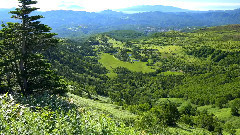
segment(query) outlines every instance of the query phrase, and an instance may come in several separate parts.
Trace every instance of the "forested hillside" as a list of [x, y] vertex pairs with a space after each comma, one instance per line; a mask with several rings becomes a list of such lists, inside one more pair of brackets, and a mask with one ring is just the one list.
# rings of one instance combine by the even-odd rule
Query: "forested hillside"
[[[166, 130], [171, 133], [178, 132], [184, 134], [201, 133], [209, 131], [214, 134], [225, 133], [237, 134], [240, 126], [239, 119], [239, 75], [240, 71], [239, 48], [239, 37], [240, 25], [227, 25], [200, 29], [190, 33], [186, 33], [174, 31], [153, 34], [150, 36], [144, 37], [141, 33], [130, 31], [115, 31], [93, 36], [82, 42], [67, 40], [54, 51], [54, 57], [47, 55], [53, 63], [53, 68], [58, 69], [60, 75], [64, 76], [70, 80], [72, 88], [71, 92], [78, 95], [88, 95], [88, 97], [100, 100], [95, 96], [99, 95], [110, 98], [111, 101], [125, 109], [139, 116], [133, 124], [140, 130], [144, 130], [149, 133], [160, 133]], [[189, 131], [180, 130], [186, 127]], [[206, 130], [197, 129], [202, 128]]]
[[[0, 33], [0, 134], [81, 134], [112, 135], [119, 134], [134, 135], [163, 134], [200, 135], [205, 134], [222, 135], [240, 135], [240, 28], [239, 24], [200, 28], [190, 32], [171, 31], [148, 34], [131, 30], [116, 30], [82, 37], [64, 38], [60, 37], [56, 38], [56, 33], [50, 33], [51, 28], [39, 21], [43, 16], [30, 13], [38, 9], [30, 7], [37, 1], [19, 0], [20, 7], [10, 12], [18, 23], [3, 23]], [[158, 12], [140, 14], [146, 16], [150, 14], [158, 16]], [[227, 14], [234, 11], [227, 11], [221, 14]], [[207, 13], [214, 17], [215, 13]]]

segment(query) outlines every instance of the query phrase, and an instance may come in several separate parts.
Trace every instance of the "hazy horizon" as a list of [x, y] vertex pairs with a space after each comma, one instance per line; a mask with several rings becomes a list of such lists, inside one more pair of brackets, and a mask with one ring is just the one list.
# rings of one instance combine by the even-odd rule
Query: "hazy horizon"
[[[171, 6], [180, 8], [184, 9], [193, 10], [207, 11], [208, 10], [231, 10], [235, 9], [240, 8], [240, 4], [239, 0], [180, 0], [182, 1], [176, 0], [50, 0], [52, 1], [46, 0], [37, 0], [38, 2], [39, 3], [35, 6], [40, 8], [40, 11], [61, 10], [70, 10], [85, 11], [96, 12], [106, 10], [108, 9], [113, 10], [131, 7], [133, 6], [146, 5], [156, 5]], [[0, 8], [13, 8], [17, 7], [19, 1], [15, 0], [0, 0]]]

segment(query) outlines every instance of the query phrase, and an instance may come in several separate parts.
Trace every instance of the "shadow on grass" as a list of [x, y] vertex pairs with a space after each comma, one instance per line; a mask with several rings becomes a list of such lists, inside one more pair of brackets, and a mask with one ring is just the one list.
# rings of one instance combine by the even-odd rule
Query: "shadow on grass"
[[42, 108], [47, 109], [52, 111], [61, 110], [67, 112], [70, 110], [75, 109], [76, 109], [77, 106], [76, 105], [71, 103], [67, 100], [66, 96], [62, 96], [46, 93], [40, 93], [42, 94], [36, 93], [38, 94], [26, 95], [28, 96], [20, 94], [15, 94], [12, 96], [16, 102], [30, 108], [32, 111], [36, 111]]

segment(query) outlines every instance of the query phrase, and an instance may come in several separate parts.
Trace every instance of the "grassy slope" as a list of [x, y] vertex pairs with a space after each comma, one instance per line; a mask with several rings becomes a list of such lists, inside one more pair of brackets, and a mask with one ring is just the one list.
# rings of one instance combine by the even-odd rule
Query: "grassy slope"
[[124, 62], [117, 59], [112, 55], [105, 53], [103, 53], [100, 60], [98, 61], [104, 65], [102, 66], [104, 66], [111, 72], [108, 75], [112, 77], [116, 74], [113, 73], [113, 69], [119, 67], [123, 67], [127, 68], [132, 71], [147, 73], [149, 72], [153, 72], [155, 71], [148, 66], [146, 66], [147, 62], [132, 62], [134, 63]]
[[[123, 115], [112, 114], [110, 113], [117, 110], [114, 105], [108, 104], [103, 104], [90, 100], [82, 98], [69, 94], [66, 96], [60, 96], [45, 94], [41, 95], [29, 96], [14, 95], [16, 96], [9, 95], [0, 95], [0, 134], [14, 134], [18, 135], [33, 134], [81, 134], [85, 135], [90, 134], [123, 134], [136, 135], [140, 134], [140, 133], [128, 125], [123, 124], [122, 120], [126, 121], [126, 117], [129, 117], [130, 121], [135, 116], [127, 111], [122, 111], [118, 110], [118, 114], [122, 114]], [[106, 107], [112, 112], [106, 112], [102, 107]], [[124, 120], [119, 118], [124, 115]], [[118, 117], [112, 117], [108, 115], [118, 116]]]
[[85, 110], [89, 110], [97, 112], [105, 113], [113, 117], [114, 118], [122, 120], [131, 120], [136, 118], [136, 115], [133, 114], [126, 110], [120, 109], [122, 108], [118, 106], [113, 104], [109, 103], [110, 99], [107, 99], [103, 97], [98, 97], [99, 100], [95, 101], [97, 100], [88, 99], [72, 94], [68, 93], [68, 96], [72, 102], [78, 106], [80, 110], [85, 109]]
[[[134, 121], [137, 117], [137, 115], [133, 114], [126, 110], [122, 110], [119, 106], [109, 103], [108, 99], [103, 97], [99, 97], [98, 96], [99, 100], [95, 101], [91, 99], [88, 99], [77, 96], [72, 94], [68, 94], [68, 97], [78, 106], [80, 110], [85, 110], [83, 109], [90, 110], [92, 114], [98, 115], [104, 113], [116, 119], [117, 120], [122, 120], [126, 122], [134, 122]], [[208, 135], [212, 134], [206, 130], [204, 130], [200, 128], [194, 128], [184, 124], [179, 123], [178, 126], [174, 127], [170, 127], [166, 128], [167, 133], [174, 134], [187, 135], [191, 135], [195, 134], [197, 135], [206, 134], [210, 134]], [[174, 102], [180, 106], [182, 104], [186, 104], [189, 102], [182, 99], [177, 98], [173, 98], [167, 99], [164, 98], [159, 100], [160, 101], [164, 101], [169, 100], [172, 102]]]

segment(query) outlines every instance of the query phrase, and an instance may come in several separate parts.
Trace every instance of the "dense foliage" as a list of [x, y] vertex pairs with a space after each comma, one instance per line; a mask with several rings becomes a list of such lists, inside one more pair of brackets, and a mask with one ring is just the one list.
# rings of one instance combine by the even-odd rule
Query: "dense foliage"
[[53, 47], [48, 50], [45, 54], [46, 58], [52, 63], [52, 69], [56, 69], [56, 73], [61, 76], [64, 76], [68, 82], [72, 87], [71, 86], [71, 91], [76, 94], [81, 95], [86, 92], [90, 98], [91, 96], [92, 95], [103, 95], [105, 94], [104, 87], [103, 89], [105, 82], [106, 84], [107, 77], [105, 74], [107, 73], [106, 68], [105, 68], [98, 63], [97, 58], [96, 52], [93, 49], [93, 48], [86, 43], [85, 44], [74, 41], [67, 40], [63, 40], [57, 47]]

